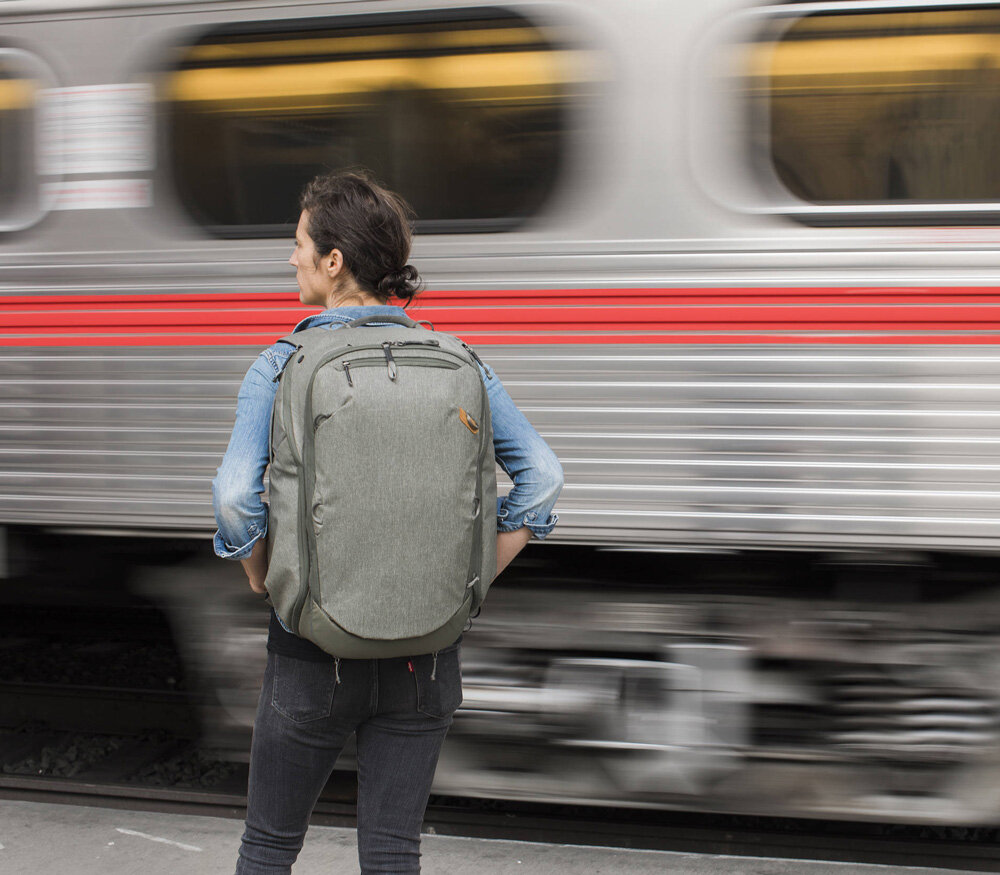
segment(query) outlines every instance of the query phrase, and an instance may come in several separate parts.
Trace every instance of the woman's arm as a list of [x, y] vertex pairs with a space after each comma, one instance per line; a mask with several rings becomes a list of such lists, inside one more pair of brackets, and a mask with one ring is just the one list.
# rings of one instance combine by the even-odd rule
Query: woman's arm
[[550, 533], [559, 518], [552, 511], [563, 484], [563, 470], [555, 454], [513, 402], [499, 378], [487, 365], [483, 374], [489, 397], [496, 460], [512, 480], [513, 488], [507, 496], [498, 498], [497, 518], [498, 524], [497, 561], [499, 574], [532, 537], [542, 539]]
[[238, 394], [235, 423], [228, 447], [213, 483], [213, 502], [218, 529], [214, 539], [215, 553], [222, 558], [240, 560], [255, 591], [262, 593], [267, 564], [265, 540], [267, 529], [267, 509], [262, 500], [263, 478], [269, 459], [269, 436], [271, 412], [277, 388], [275, 380], [293, 350], [286, 344], [276, 344], [258, 357], [247, 372]]

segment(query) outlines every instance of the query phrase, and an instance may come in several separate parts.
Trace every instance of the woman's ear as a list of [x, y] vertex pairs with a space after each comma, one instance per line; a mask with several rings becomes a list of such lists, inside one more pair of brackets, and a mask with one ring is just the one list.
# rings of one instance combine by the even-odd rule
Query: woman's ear
[[333, 249], [324, 259], [325, 272], [329, 279], [334, 280], [340, 275], [344, 268], [344, 261], [342, 253], [339, 249]]

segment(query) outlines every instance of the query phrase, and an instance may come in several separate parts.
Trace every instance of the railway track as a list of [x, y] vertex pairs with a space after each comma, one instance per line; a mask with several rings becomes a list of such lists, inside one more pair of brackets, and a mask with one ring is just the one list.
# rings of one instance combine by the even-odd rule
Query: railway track
[[[246, 802], [246, 750], [209, 751], [199, 745], [200, 726], [191, 693], [180, 689], [144, 689], [26, 680], [0, 683], [0, 798], [243, 818]], [[517, 802], [433, 796], [426, 817], [426, 828], [439, 834], [691, 853], [932, 867], [989, 872], [1000, 871], [1000, 830], [787, 819]], [[315, 810], [313, 823], [347, 827], [354, 825], [356, 786], [352, 772], [335, 772]]]
[[[446, 835], [707, 854], [931, 867], [987, 872], [1000, 871], [1000, 847], [994, 830], [963, 830], [716, 815], [503, 802], [455, 797], [432, 797], [425, 821], [425, 830]], [[35, 726], [30, 730], [0, 732], [0, 798], [243, 818], [246, 802], [246, 763], [218, 760], [192, 742], [160, 731], [137, 736], [56, 732]], [[355, 784], [352, 772], [335, 772], [314, 812], [314, 824], [349, 827], [355, 825]]]

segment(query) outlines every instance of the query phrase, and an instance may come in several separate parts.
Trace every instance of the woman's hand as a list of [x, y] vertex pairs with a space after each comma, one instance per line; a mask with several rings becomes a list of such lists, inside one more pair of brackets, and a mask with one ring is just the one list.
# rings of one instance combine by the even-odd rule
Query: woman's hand
[[265, 539], [261, 538], [255, 543], [250, 555], [240, 561], [248, 577], [251, 589], [256, 593], [263, 594], [267, 592], [264, 582], [267, 574], [268, 562]]

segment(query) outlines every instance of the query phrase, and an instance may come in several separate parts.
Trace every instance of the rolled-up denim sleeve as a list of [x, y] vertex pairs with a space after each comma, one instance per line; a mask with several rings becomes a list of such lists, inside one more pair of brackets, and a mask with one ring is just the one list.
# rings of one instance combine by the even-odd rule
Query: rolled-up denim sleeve
[[247, 372], [238, 393], [235, 422], [228, 447], [213, 482], [213, 505], [218, 529], [212, 542], [216, 555], [225, 559], [242, 559], [249, 555], [254, 544], [267, 533], [267, 509], [262, 499], [264, 473], [269, 459], [270, 417], [277, 386], [275, 379], [286, 361], [291, 348], [283, 355], [272, 347], [258, 357]]
[[558, 516], [552, 512], [564, 482], [562, 468], [556, 455], [515, 404], [495, 372], [487, 364], [484, 373], [489, 399], [494, 438], [494, 449], [498, 464], [511, 479], [513, 487], [509, 494], [498, 498], [497, 511], [497, 527], [500, 532], [514, 531], [526, 525], [537, 539], [545, 538], [558, 522]]

